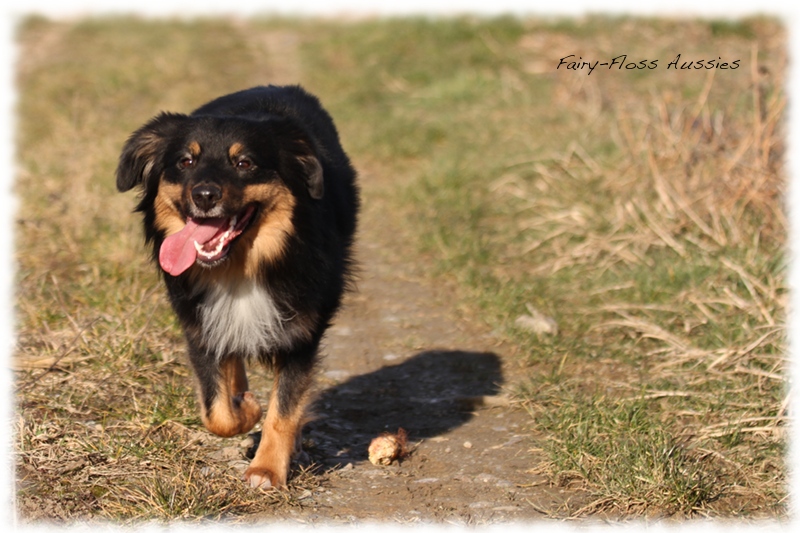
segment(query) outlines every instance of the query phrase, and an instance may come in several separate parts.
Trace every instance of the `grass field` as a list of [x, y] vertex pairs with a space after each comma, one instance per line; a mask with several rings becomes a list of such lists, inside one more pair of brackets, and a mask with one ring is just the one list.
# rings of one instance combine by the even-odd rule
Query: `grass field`
[[[292, 76], [319, 95], [337, 121], [344, 144], [358, 168], [393, 177], [387, 185], [365, 189], [366, 201], [384, 204], [407, 256], [428, 277], [457, 288], [459, 310], [467, 320], [485, 323], [510, 343], [525, 372], [512, 391], [545, 436], [548, 462], [530, 466], [564, 487], [580, 486], [596, 494], [595, 505], [579, 514], [614, 511], [622, 516], [782, 517], [786, 512], [786, 237], [784, 147], [786, 36], [783, 27], [768, 18], [728, 22], [593, 17], [558, 21], [507, 19], [278, 20], [165, 22], [105, 18], [64, 24], [31, 18], [20, 27], [19, 108], [16, 244], [18, 345], [14, 361], [19, 420], [16, 432], [18, 508], [24, 517], [135, 519], [243, 515], [291, 500], [292, 494], [256, 499], [235, 482], [219, 485], [198, 483], [185, 442], [203, 438], [187, 370], [181, 363], [180, 333], [144, 251], [130, 196], [116, 194], [112, 178], [120, 146], [130, 132], [159, 110], [187, 111], [219, 94], [270, 81], [272, 75]], [[571, 54], [589, 61], [659, 61], [654, 69], [557, 70], [560, 59]], [[669, 69], [679, 53], [679, 63], [700, 59], [739, 63], [737, 69]], [[546, 315], [557, 325], [557, 333], [532, 333], [522, 316]], [[277, 74], [269, 54], [296, 53], [297, 60]], [[178, 478], [156, 473], [162, 464], [186, 464]], [[90, 485], [81, 476], [89, 463], [96, 474]]]

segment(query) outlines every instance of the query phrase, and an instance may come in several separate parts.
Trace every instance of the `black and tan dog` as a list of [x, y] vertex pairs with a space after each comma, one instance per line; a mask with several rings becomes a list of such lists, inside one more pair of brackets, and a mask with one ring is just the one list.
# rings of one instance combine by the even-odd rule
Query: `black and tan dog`
[[333, 121], [315, 97], [296, 86], [254, 88], [218, 98], [187, 115], [163, 112], [132, 134], [122, 150], [116, 175], [118, 189], [123, 192], [140, 185], [142, 194], [137, 210], [143, 213], [145, 236], [162, 271], [170, 300], [184, 330], [189, 358], [198, 379], [202, 419], [208, 430], [225, 438], [247, 432], [262, 419], [262, 408], [248, 388], [244, 362], [254, 359], [272, 367], [275, 378], [260, 444], [244, 478], [254, 487], [278, 487], [286, 484], [291, 457], [297, 446], [320, 339], [337, 310], [351, 270], [351, 252], [359, 203], [354, 171], [341, 146]]

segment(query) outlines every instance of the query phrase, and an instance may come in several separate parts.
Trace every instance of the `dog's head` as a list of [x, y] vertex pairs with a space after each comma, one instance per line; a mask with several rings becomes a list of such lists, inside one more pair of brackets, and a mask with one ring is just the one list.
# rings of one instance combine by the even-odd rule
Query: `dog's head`
[[178, 276], [196, 264], [212, 268], [224, 264], [240, 266], [246, 275], [254, 275], [262, 261], [274, 260], [281, 255], [287, 239], [294, 231], [293, 216], [297, 201], [314, 202], [322, 198], [324, 191], [323, 171], [314, 142], [294, 120], [287, 118], [252, 120], [246, 118], [199, 116], [163, 113], [132, 134], [123, 149], [116, 174], [118, 190], [126, 191], [138, 186], [144, 190], [139, 209], [145, 213], [145, 226], [158, 247], [159, 264], [169, 275]]

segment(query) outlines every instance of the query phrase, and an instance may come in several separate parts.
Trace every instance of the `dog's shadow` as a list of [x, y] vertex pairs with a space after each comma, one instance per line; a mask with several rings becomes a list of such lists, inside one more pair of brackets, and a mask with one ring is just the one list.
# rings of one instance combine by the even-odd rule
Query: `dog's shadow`
[[305, 447], [316, 461], [329, 465], [339, 465], [366, 460], [368, 447], [373, 438], [385, 432], [395, 433], [401, 427], [412, 442], [437, 436], [463, 424], [472, 417], [473, 399], [497, 394], [503, 381], [499, 356], [492, 353], [451, 350], [447, 351], [423, 351], [399, 364], [383, 367], [373, 372], [353, 377], [340, 384], [324, 390], [312, 405], [311, 412], [315, 418], [307, 424], [304, 434]]
[[[434, 350], [422, 352], [398, 364], [383, 367], [373, 372], [353, 377], [342, 383], [322, 391], [310, 408], [312, 418], [303, 431], [303, 448], [315, 463], [335, 467], [368, 460], [368, 446], [372, 439], [386, 432], [395, 433], [401, 428], [406, 432], [409, 443], [443, 434], [463, 424], [471, 418], [476, 399], [498, 394], [503, 381], [500, 359], [495, 353], [452, 350]], [[253, 434], [256, 443], [247, 454], [251, 459], [261, 434]]]

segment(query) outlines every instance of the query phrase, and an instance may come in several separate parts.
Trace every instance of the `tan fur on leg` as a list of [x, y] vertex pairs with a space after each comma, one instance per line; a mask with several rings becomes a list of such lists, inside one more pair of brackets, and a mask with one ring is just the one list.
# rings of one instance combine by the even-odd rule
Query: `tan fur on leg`
[[262, 418], [262, 409], [255, 397], [248, 389], [248, 383], [243, 360], [237, 357], [231, 357], [224, 360], [220, 365], [220, 376], [218, 384], [218, 392], [210, 410], [203, 409], [201, 414], [202, 420], [206, 428], [213, 433], [222, 437], [230, 437], [249, 431]]
[[280, 416], [277, 397], [277, 377], [276, 385], [273, 389], [266, 419], [262, 429], [261, 441], [253, 459], [244, 476], [245, 481], [249, 482], [250, 486], [256, 488], [282, 487], [286, 485], [291, 460], [293, 456], [301, 447], [300, 434], [304, 417], [304, 410], [306, 401], [302, 401], [288, 416]]

